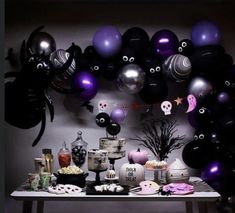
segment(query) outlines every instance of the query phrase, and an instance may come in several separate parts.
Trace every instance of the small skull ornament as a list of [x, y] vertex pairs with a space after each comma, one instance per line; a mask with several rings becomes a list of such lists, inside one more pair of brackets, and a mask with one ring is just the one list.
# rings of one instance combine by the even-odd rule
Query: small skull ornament
[[167, 101], [165, 101], [161, 103], [161, 108], [165, 115], [170, 115], [171, 113], [172, 106], [171, 102]]
[[102, 100], [98, 102], [98, 112], [103, 112], [107, 111], [108, 105], [107, 101], [103, 100]]

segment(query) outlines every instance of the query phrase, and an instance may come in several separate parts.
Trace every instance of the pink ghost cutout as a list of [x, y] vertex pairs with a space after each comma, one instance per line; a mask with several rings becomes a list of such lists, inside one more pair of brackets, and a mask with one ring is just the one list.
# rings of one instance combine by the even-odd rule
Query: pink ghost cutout
[[194, 95], [191, 94], [187, 96], [188, 105], [188, 109], [187, 109], [186, 113], [190, 112], [194, 110], [197, 104], [197, 101]]

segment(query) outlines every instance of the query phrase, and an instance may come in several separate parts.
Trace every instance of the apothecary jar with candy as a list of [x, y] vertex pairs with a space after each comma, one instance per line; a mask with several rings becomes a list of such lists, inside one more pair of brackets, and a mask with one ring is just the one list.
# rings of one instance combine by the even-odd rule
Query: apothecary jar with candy
[[72, 153], [72, 159], [75, 165], [79, 167], [80, 167], [85, 163], [87, 154], [87, 147], [88, 143], [83, 140], [82, 136], [82, 132], [80, 131], [77, 132], [78, 135], [75, 141], [71, 143]]

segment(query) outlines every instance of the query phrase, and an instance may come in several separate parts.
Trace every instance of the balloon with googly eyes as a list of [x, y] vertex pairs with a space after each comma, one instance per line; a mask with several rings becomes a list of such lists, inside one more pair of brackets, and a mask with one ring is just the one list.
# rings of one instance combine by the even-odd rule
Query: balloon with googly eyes
[[191, 40], [189, 39], [184, 39], [180, 41], [179, 44], [178, 49], [178, 53], [188, 57], [192, 55], [194, 50], [194, 46]]
[[194, 140], [196, 141], [200, 141], [207, 142], [209, 138], [209, 136], [208, 138], [209, 134], [208, 130], [204, 128], [205, 129], [200, 128], [198, 129], [196, 129], [194, 135]]
[[104, 66], [103, 65], [102, 61], [98, 58], [94, 58], [90, 63], [90, 71], [94, 76], [98, 77], [100, 76]]
[[145, 72], [148, 77], [157, 78], [161, 78], [163, 77], [162, 68], [162, 64], [157, 58], [153, 58], [147, 57], [149, 58], [145, 58], [142, 65]]
[[96, 120], [96, 124], [100, 127], [107, 127], [110, 123], [110, 116], [106, 113], [102, 112], [98, 114], [97, 113]]
[[120, 56], [120, 66], [127, 65], [125, 64], [135, 63], [136, 61], [136, 56], [135, 51], [130, 48], [125, 48], [121, 51]]
[[232, 96], [235, 96], [235, 63], [226, 73], [224, 80], [224, 86], [225, 90], [229, 92]]

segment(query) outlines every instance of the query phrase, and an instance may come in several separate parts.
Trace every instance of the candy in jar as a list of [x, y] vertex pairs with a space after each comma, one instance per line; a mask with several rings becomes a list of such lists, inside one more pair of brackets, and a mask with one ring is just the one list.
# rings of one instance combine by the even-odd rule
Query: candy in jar
[[60, 167], [66, 167], [70, 165], [71, 161], [71, 154], [69, 150], [66, 146], [66, 143], [64, 142], [61, 149], [60, 150], [58, 154], [58, 158]]
[[78, 131], [78, 135], [77, 139], [73, 142], [72, 142], [71, 146], [72, 144], [72, 157], [73, 161], [76, 166], [81, 167], [85, 162], [87, 154], [87, 147], [88, 143], [85, 142], [82, 137], [82, 132], [80, 131]]

